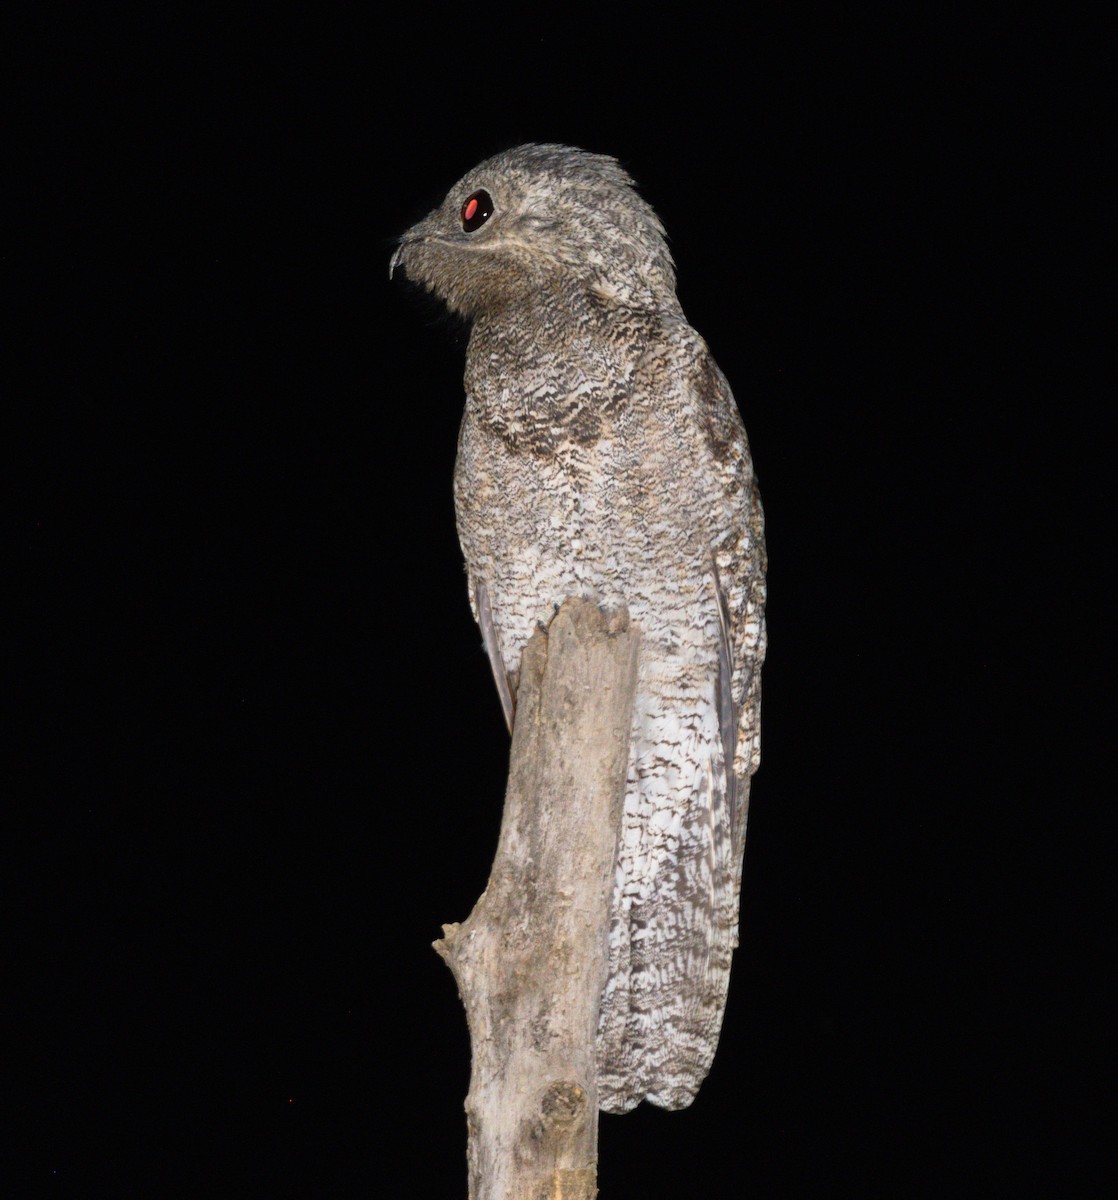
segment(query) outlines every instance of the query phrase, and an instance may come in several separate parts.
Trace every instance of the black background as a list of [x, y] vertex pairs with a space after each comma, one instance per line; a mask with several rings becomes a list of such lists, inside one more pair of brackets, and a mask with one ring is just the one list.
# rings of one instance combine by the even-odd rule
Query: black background
[[1099, 519], [1112, 495], [1090, 324], [1104, 310], [1093, 268], [1102, 229], [1104, 163], [1088, 72], [1093, 31], [1033, 20], [746, 9], [741, 31], [692, 10], [585, 19], [563, 8], [510, 21], [481, 6], [384, 18], [370, 6], [230, 6], [175, 15], [164, 6], [21, 7], [7, 47], [9, 111], [28, 136], [8, 161], [17, 213], [3, 237], [8, 313], [9, 514], [17, 529], [7, 730], [14, 746], [6, 1026], [16, 1052], [5, 1083], [11, 1196], [463, 1196], [468, 1035], [450, 974], [429, 948], [442, 922], [463, 919], [484, 886], [500, 815], [508, 741], [466, 598], [450, 495], [466, 331], [386, 273], [393, 240], [487, 154], [526, 140], [567, 142], [620, 156], [670, 230], [684, 307], [730, 379], [746, 419], [766, 506], [771, 567], [763, 768], [754, 786], [742, 931], [724, 1034], [712, 1075], [688, 1112], [641, 1111], [601, 1122], [602, 1197], [726, 1195], [906, 1197], [1104, 1195], [1113, 1160], [1098, 1087], [1107, 1079], [1100, 820], [1114, 789], [1090, 767], [1104, 733], [1103, 627], [1111, 609]]

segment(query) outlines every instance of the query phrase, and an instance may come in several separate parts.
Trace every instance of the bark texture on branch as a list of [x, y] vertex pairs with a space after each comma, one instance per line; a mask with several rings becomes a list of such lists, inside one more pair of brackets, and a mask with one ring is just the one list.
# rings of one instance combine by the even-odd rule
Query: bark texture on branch
[[624, 614], [608, 618], [590, 602], [567, 600], [545, 634], [538, 632], [527, 645], [522, 661], [507, 794], [497, 854], [487, 887], [466, 923], [444, 927], [444, 939], [434, 945], [453, 970], [467, 1013], [472, 1046], [471, 1084], [467, 1100], [470, 1200], [592, 1200], [596, 1195], [598, 1105], [595, 1048], [599, 1004], [606, 977], [609, 908], [624, 796], [631, 715], [637, 679], [638, 637]]

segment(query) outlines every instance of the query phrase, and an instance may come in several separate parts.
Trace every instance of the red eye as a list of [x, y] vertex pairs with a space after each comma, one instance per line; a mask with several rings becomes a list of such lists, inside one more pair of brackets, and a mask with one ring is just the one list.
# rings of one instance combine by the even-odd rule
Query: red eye
[[473, 232], [486, 222], [493, 213], [493, 202], [488, 192], [482, 189], [470, 195], [463, 205], [461, 212], [461, 218], [464, 231], [468, 233]]

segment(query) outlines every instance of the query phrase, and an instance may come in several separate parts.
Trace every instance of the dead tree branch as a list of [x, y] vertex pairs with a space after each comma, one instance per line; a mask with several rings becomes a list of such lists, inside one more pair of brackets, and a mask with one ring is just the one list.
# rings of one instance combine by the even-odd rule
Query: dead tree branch
[[444, 927], [445, 938], [434, 946], [452, 968], [466, 1008], [472, 1046], [471, 1084], [467, 1099], [470, 1200], [592, 1200], [596, 1195], [598, 1105], [595, 1048], [599, 1003], [606, 976], [609, 908], [625, 787], [631, 715], [637, 678], [638, 638], [625, 615], [608, 620], [594, 604], [569, 599], [554, 619], [547, 635], [537, 632], [524, 651], [504, 815], [497, 852], [488, 885], [466, 923]]

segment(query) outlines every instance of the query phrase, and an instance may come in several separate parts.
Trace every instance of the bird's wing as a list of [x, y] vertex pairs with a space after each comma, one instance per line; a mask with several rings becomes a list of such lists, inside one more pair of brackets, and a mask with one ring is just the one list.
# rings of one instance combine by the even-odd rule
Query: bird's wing
[[484, 647], [487, 653], [508, 728], [511, 735], [515, 714], [515, 699], [510, 678], [502, 657], [492, 616], [487, 589], [483, 583], [479, 582], [475, 586], [475, 606], [477, 620], [482, 634]]
[[[760, 763], [760, 675], [766, 647], [764, 612], [766, 559], [763, 514], [744, 426], [729, 385], [701, 340], [694, 335], [699, 346], [689, 383], [698, 408], [715, 490], [712, 509], [735, 514], [731, 520], [713, 531], [714, 574], [720, 629], [719, 662], [720, 719], [728, 774], [732, 777], [729, 797], [735, 853], [739, 863], [744, 849], [750, 777]], [[732, 740], [727, 740], [728, 722], [734, 731]]]
[[735, 853], [741, 849], [736, 843], [739, 826], [738, 799], [738, 781], [734, 766], [736, 748], [738, 737], [739, 712], [733, 696], [734, 660], [727, 603], [716, 564], [712, 555], [711, 566], [716, 595], [720, 634], [718, 668], [719, 691], [718, 696], [719, 721], [726, 778], [726, 797], [732, 830], [735, 836]]
[[749, 794], [749, 762], [757, 721], [754, 682], [759, 670], [759, 596], [752, 584], [763, 569], [758, 510], [753, 513], [752, 470], [744, 427], [729, 387], [702, 340], [685, 325], [674, 330], [677, 366], [646, 381], [660, 401], [677, 410], [690, 436], [702, 439], [693, 451], [695, 510], [709, 513], [707, 524], [680, 513], [675, 519], [703, 529], [708, 548], [705, 563], [694, 562], [689, 575], [693, 663], [648, 644], [642, 646], [642, 684], [637, 697], [623, 845], [610, 934], [610, 976], [602, 1002], [598, 1039], [599, 1103], [606, 1111], [623, 1112], [644, 1099], [671, 1110], [689, 1105], [713, 1061], [725, 1007], [732, 952], [738, 938], [738, 894]]

